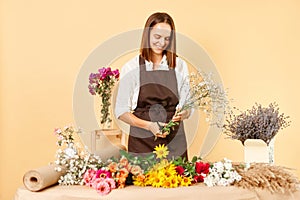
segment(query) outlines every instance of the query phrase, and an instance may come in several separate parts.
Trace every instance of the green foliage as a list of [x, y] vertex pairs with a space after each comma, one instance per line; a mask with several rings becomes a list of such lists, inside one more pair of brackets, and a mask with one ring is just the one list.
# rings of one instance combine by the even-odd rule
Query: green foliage
[[145, 156], [135, 156], [131, 154], [126, 151], [122, 150], [120, 150], [120, 155], [126, 157], [130, 164], [135, 165], [139, 165], [144, 172], [147, 172], [151, 167], [157, 163], [156, 157], [154, 153], [151, 153]]

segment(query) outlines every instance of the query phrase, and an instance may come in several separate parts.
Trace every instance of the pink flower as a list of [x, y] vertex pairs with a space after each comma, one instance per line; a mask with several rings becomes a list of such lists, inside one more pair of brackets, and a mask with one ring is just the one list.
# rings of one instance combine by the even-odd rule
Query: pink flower
[[55, 128], [54, 133], [55, 135], [58, 134], [62, 133], [62, 130], [59, 128]]
[[183, 175], [185, 170], [182, 166], [176, 166], [175, 170], [176, 170], [179, 175]]
[[111, 178], [108, 178], [104, 180], [109, 184], [111, 189], [115, 189], [116, 188], [116, 184], [114, 180], [114, 179]]
[[98, 170], [96, 174], [96, 178], [105, 178], [103, 179], [107, 178], [111, 178], [111, 173], [109, 171], [100, 169], [101, 170]]
[[86, 171], [83, 177], [84, 182], [87, 186], [92, 187], [93, 183], [96, 178], [96, 171], [91, 169], [90, 169]]
[[101, 195], [106, 195], [110, 193], [111, 192], [111, 188], [108, 182], [105, 181], [105, 179], [99, 179], [102, 181], [99, 181], [96, 185], [95, 183], [95, 188], [97, 192]]
[[118, 69], [117, 69], [113, 71], [112, 70], [113, 75], [117, 78], [119, 78], [119, 76], [120, 74]]

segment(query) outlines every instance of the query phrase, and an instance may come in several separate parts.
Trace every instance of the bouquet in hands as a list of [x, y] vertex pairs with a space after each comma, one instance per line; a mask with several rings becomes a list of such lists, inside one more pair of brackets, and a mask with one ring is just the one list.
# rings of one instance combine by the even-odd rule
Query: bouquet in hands
[[[180, 91], [187, 94], [182, 107], [176, 110], [175, 114], [172, 120], [171, 120], [161, 129], [161, 134], [166, 135], [170, 134], [172, 129], [173, 130], [175, 126], [179, 125], [178, 119], [188, 118], [192, 108], [193, 109], [198, 109], [204, 111], [207, 116], [207, 121], [211, 120], [213, 115], [220, 117], [219, 113], [224, 112], [228, 104], [227, 96], [225, 91], [223, 90], [222, 86], [216, 83], [212, 79], [212, 74], [208, 74], [197, 72], [198, 73], [193, 73], [185, 79]], [[182, 91], [186, 89], [188, 91]]]

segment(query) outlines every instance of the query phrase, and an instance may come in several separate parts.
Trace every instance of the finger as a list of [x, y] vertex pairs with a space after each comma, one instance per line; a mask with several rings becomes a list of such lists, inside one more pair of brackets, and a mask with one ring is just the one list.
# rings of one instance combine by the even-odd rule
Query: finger
[[167, 137], [166, 136], [162, 134], [156, 134], [156, 137], [163, 138]]
[[172, 119], [172, 121], [177, 122], [177, 121], [181, 121], [181, 116], [174, 116]]

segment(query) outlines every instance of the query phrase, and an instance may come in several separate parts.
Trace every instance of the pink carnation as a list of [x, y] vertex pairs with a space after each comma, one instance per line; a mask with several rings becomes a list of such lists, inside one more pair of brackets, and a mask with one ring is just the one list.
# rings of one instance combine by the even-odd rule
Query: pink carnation
[[110, 183], [107, 183], [104, 179], [100, 179], [102, 180], [100, 181], [95, 184], [95, 188], [97, 192], [101, 195], [106, 195], [110, 193], [111, 192], [111, 188], [109, 184]]
[[84, 182], [87, 186], [92, 187], [94, 181], [96, 177], [96, 171], [91, 169], [88, 169], [85, 173], [83, 177]]

